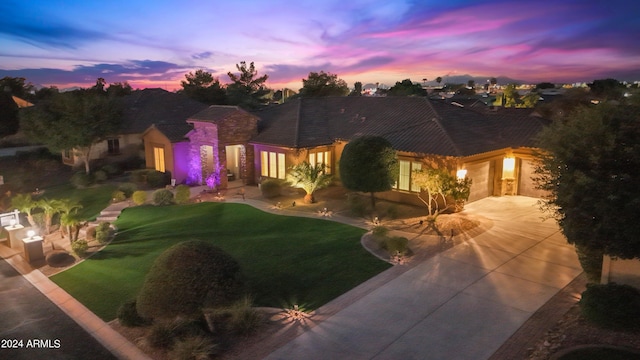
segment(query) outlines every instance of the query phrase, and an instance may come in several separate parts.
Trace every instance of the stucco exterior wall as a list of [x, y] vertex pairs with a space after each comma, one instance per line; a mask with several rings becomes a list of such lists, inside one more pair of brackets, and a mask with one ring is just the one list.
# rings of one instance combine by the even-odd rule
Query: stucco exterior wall
[[612, 282], [633, 286], [640, 289], [640, 259], [615, 259], [608, 256], [603, 257], [603, 265], [601, 283], [606, 284]]

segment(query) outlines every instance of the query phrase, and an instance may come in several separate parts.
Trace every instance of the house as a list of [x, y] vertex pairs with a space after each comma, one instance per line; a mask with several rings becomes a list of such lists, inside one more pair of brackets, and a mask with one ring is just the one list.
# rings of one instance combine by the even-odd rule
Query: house
[[[145, 158], [145, 149], [141, 135], [153, 125], [163, 128], [174, 140], [178, 129], [188, 130], [185, 120], [191, 115], [205, 109], [207, 105], [191, 99], [181, 94], [174, 93], [161, 89], [151, 89], [137, 90], [119, 99], [122, 109], [122, 124], [119, 132], [110, 136], [105, 140], [93, 146], [91, 154], [91, 162], [101, 158], [106, 162], [117, 162], [133, 157]], [[65, 164], [78, 167], [82, 162], [80, 156], [71, 150], [65, 150], [62, 157]]]
[[176, 124], [171, 125], [155, 124], [149, 127], [142, 135], [145, 146], [145, 155], [147, 168], [152, 168], [162, 172], [169, 171], [177, 183], [202, 184], [211, 181], [218, 186], [226, 189], [228, 178], [242, 179], [247, 183], [254, 183], [253, 148], [248, 142], [258, 133], [258, 117], [235, 106], [212, 105], [186, 118], [184, 126]]
[[[255, 184], [266, 178], [284, 179], [287, 171], [291, 166], [306, 160], [313, 164], [323, 162], [339, 182], [338, 166], [344, 146], [352, 139], [364, 135], [379, 135], [389, 140], [398, 154], [400, 165], [400, 174], [394, 190], [376, 195], [387, 200], [419, 204], [416, 194], [419, 190], [411, 182], [411, 171], [427, 166], [448, 169], [451, 173], [469, 177], [473, 180], [469, 202], [490, 196], [514, 195], [541, 196], [532, 181], [535, 159], [533, 138], [548, 121], [532, 115], [532, 109], [491, 109], [487, 107], [467, 108], [463, 105], [417, 97], [328, 97], [320, 98], [297, 99], [250, 113], [235, 107], [223, 106], [212, 106], [188, 118], [187, 122], [194, 127], [186, 136], [192, 145], [187, 155], [173, 154], [173, 164], [165, 160], [165, 166], [173, 166], [176, 175], [178, 164], [191, 164], [184, 182], [204, 183], [207, 177], [217, 173], [218, 184], [224, 188], [227, 171], [248, 184]], [[156, 127], [144, 136], [146, 144], [152, 133], [161, 129]], [[147, 160], [148, 167], [158, 168], [155, 164], [157, 157], [152, 161]]]

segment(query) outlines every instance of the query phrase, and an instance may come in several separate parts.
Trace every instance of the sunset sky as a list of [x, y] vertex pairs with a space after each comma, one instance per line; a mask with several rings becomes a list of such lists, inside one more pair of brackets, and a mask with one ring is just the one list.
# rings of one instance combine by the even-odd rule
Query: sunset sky
[[268, 86], [273, 88], [288, 87], [298, 91], [310, 71], [335, 73], [352, 87], [354, 82], [392, 84], [407, 78], [417, 81], [464, 74], [486, 77], [506, 76], [528, 82], [579, 82], [610, 77], [629, 81], [640, 80], [640, 1], [612, 0], [468, 1], [464, 0], [412, 1], [325, 0], [271, 1], [116, 0], [86, 1], [30, 0], [1, 0], [0, 8], [0, 76], [23, 77], [34, 84], [59, 87], [90, 86], [101, 76], [109, 83], [127, 81], [135, 88], [160, 87], [171, 90], [176, 89], [187, 72], [205, 68], [227, 84], [228, 75], [240, 61], [254, 62], [260, 74], [269, 74]]

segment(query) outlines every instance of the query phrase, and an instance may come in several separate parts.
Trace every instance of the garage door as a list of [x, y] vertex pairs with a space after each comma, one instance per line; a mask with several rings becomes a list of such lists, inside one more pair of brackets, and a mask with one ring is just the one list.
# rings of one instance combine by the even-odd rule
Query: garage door
[[492, 195], [493, 191], [493, 168], [491, 165], [490, 161], [480, 163], [467, 165], [467, 177], [472, 178], [471, 192], [470, 190], [469, 202], [475, 201]]
[[535, 163], [531, 160], [525, 159], [521, 159], [520, 173], [518, 187], [518, 194], [523, 196], [538, 197], [536, 198], [542, 197], [545, 193], [544, 191], [537, 189], [535, 184], [532, 179], [535, 175]]

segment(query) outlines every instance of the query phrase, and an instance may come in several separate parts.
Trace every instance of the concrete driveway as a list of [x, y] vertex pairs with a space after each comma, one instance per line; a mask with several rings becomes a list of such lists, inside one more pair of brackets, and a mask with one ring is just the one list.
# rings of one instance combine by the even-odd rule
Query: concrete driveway
[[582, 272], [573, 246], [569, 245], [553, 220], [542, 221], [542, 215], [536, 205], [536, 199], [524, 197], [492, 197], [467, 205], [465, 212], [489, 218], [492, 223], [488, 230], [423, 262], [368, 294], [270, 354], [266, 359], [475, 359], [487, 359], [540, 307]]

